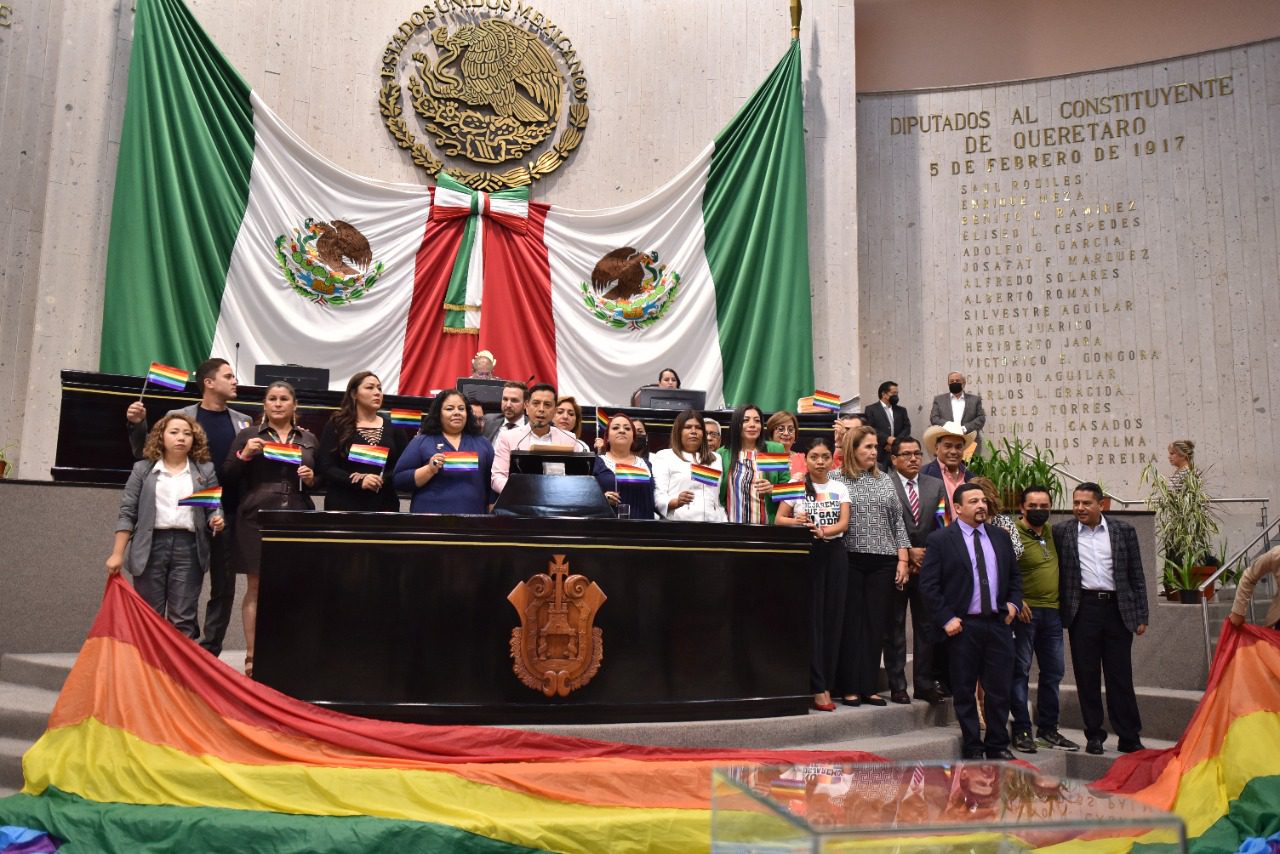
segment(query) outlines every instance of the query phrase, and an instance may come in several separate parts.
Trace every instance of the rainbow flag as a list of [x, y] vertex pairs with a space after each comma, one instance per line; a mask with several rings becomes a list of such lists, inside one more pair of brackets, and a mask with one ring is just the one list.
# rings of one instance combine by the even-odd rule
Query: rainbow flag
[[935, 511], [936, 523], [940, 526], [944, 527], [950, 523], [949, 513], [948, 515], [945, 497], [940, 499]]
[[266, 459], [296, 465], [302, 465], [301, 449], [298, 445], [274, 442], [265, 442], [262, 453]]
[[382, 446], [359, 444], [352, 444], [348, 456], [348, 461], [385, 468], [389, 457], [390, 449]]
[[418, 429], [421, 425], [423, 415], [422, 411], [411, 409], [390, 409], [390, 417], [392, 425], [396, 427]]
[[168, 389], [180, 391], [185, 389], [188, 380], [189, 372], [184, 369], [168, 366], [158, 362], [151, 362], [144, 384], [154, 384]]
[[784, 453], [779, 454], [771, 453], [758, 453], [755, 458], [755, 464], [758, 471], [765, 472], [790, 472], [790, 458], [788, 454]]
[[361, 852], [450, 851], [514, 854], [532, 849], [583, 852], [634, 850], [707, 851], [710, 843], [712, 769], [716, 767], [877, 761], [867, 753], [747, 749], [687, 749], [621, 744], [496, 727], [417, 725], [346, 716], [292, 699], [245, 677], [181, 637], [119, 577], [108, 580], [104, 602], [57, 701], [46, 732], [24, 757], [24, 792], [0, 801], [0, 824], [43, 828], [82, 852], [152, 850], [161, 837], [172, 851], [267, 851], [287, 838], [290, 850]]
[[1095, 788], [1132, 797], [1150, 806], [1175, 812], [1185, 821], [1189, 851], [1238, 851], [1247, 837], [1266, 837], [1280, 829], [1276, 806], [1280, 803], [1280, 632], [1251, 625], [1234, 626], [1224, 620], [1206, 690], [1183, 735], [1174, 747], [1164, 750], [1146, 750], [1119, 757]]
[[771, 495], [772, 501], [779, 503], [785, 501], [804, 499], [806, 496], [806, 487], [803, 481], [791, 482], [774, 486]]
[[595, 414], [596, 428], [598, 437], [604, 437], [607, 431], [609, 419], [601, 408], [597, 408]]
[[451, 472], [466, 472], [479, 470], [479, 455], [475, 452], [459, 452], [445, 452], [443, 470]]
[[816, 408], [836, 412], [840, 411], [841, 401], [838, 394], [815, 389], [812, 396], [812, 403]]
[[650, 474], [647, 468], [628, 465], [626, 464], [617, 464], [615, 470], [616, 481], [619, 483], [644, 483], [650, 481]]
[[198, 491], [186, 497], [179, 499], [178, 506], [201, 507], [220, 507], [223, 489], [220, 485]]
[[712, 467], [695, 463], [691, 465], [691, 478], [693, 482], [708, 486], [719, 487], [721, 471]]

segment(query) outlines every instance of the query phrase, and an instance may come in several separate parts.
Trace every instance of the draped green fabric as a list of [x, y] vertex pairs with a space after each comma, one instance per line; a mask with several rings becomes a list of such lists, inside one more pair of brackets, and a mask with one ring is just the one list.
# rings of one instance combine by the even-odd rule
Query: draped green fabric
[[724, 393], [730, 403], [754, 402], [766, 409], [793, 408], [797, 397], [814, 391], [807, 227], [807, 205], [800, 47], [794, 40], [787, 54], [716, 139], [703, 204], [708, 262], [715, 282], [719, 333], [725, 374]]
[[250, 88], [210, 40], [180, 0], [138, 0], [125, 113], [115, 185], [107, 263], [100, 366], [102, 371], [144, 375], [151, 360], [191, 369], [209, 355], [230, 259], [247, 202], [254, 141]]

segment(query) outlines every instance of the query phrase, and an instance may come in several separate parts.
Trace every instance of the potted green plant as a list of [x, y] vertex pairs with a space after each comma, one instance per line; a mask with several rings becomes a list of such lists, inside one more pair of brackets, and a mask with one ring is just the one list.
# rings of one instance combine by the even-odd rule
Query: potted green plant
[[1164, 570], [1162, 576], [1162, 581], [1169, 599], [1186, 604], [1198, 604], [1202, 597], [1198, 587], [1201, 581], [1197, 576], [1196, 558], [1188, 554], [1176, 562], [1168, 557], [1164, 557]]
[[1017, 508], [1020, 503], [1022, 492], [1027, 486], [1038, 485], [1048, 488], [1054, 506], [1059, 506], [1063, 493], [1063, 483], [1056, 469], [1052, 451], [1040, 448], [1019, 438], [1015, 431], [1011, 439], [1005, 436], [998, 444], [993, 441], [987, 442], [983, 452], [974, 456], [966, 465], [971, 475], [988, 477], [995, 485], [1003, 507], [1007, 509]]
[[[1155, 534], [1165, 560], [1179, 566], [1189, 566], [1197, 579], [1196, 586], [1215, 571], [1218, 560], [1213, 554], [1212, 542], [1220, 532], [1220, 524], [1204, 485], [1204, 472], [1190, 467], [1181, 484], [1176, 486], [1157, 471], [1153, 462], [1143, 469], [1141, 481], [1151, 487], [1146, 505], [1155, 513]], [[1205, 596], [1212, 599], [1212, 589], [1208, 589]]]

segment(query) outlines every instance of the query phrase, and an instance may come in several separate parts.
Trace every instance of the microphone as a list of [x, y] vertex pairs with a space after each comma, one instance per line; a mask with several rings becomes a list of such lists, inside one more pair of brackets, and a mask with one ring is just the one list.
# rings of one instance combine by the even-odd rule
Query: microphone
[[233, 370], [237, 377], [239, 377], [238, 364], [238, 357], [240, 346], [240, 342], [236, 341], [235, 346], [234, 363]]

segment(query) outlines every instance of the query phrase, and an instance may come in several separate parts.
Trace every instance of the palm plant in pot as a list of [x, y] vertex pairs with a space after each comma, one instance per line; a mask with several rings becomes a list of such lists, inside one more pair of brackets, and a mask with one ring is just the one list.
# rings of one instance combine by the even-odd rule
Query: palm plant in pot
[[1043, 486], [1049, 490], [1053, 506], [1059, 506], [1063, 495], [1063, 483], [1057, 471], [1052, 450], [1042, 450], [1032, 443], [1020, 439], [1015, 432], [1011, 438], [1002, 438], [999, 444], [992, 441], [986, 443], [983, 453], [974, 456], [967, 464], [968, 471], [975, 476], [985, 476], [995, 484], [1002, 506], [1008, 509], [1018, 508], [1022, 493], [1026, 487], [1033, 485]]
[[[1164, 558], [1166, 570], [1172, 565], [1195, 583], [1189, 586], [1194, 589], [1215, 571], [1217, 563], [1212, 544], [1220, 531], [1219, 520], [1204, 486], [1204, 473], [1193, 467], [1188, 469], [1180, 485], [1175, 485], [1156, 470], [1154, 463], [1149, 463], [1143, 470], [1140, 480], [1151, 488], [1146, 505], [1155, 513], [1155, 534]], [[1166, 572], [1166, 591], [1184, 590], [1187, 586], [1172, 586], [1168, 583], [1171, 579]], [[1205, 591], [1206, 598], [1212, 598], [1212, 588]]]

